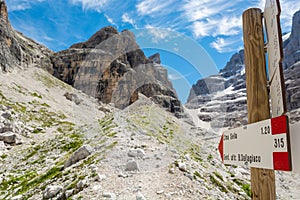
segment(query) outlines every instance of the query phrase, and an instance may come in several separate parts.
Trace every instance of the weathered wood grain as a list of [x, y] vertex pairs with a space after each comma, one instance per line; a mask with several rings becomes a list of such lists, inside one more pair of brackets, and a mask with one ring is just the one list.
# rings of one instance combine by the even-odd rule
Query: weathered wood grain
[[[247, 97], [248, 119], [249, 124], [270, 118], [270, 110], [267, 86], [266, 67], [264, 47], [264, 42], [262, 18], [262, 10], [255, 8], [246, 10], [243, 14], [243, 29], [244, 39], [245, 59], [246, 77]], [[251, 168], [251, 181], [252, 199], [267, 200], [276, 199], [275, 184], [275, 176], [273, 170]]]

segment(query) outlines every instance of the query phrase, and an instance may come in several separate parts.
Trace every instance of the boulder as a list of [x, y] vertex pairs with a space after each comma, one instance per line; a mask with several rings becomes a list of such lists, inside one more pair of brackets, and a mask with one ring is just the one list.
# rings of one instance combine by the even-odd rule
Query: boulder
[[4, 133], [0, 133], [0, 141], [2, 141], [9, 144], [15, 144], [16, 142], [17, 135], [15, 133], [11, 132], [6, 132]]
[[64, 165], [64, 169], [65, 169], [70, 166], [86, 158], [90, 155], [92, 154], [93, 150], [93, 148], [92, 147], [88, 145], [85, 145], [81, 147], [72, 154], [70, 158], [66, 161]]
[[51, 199], [56, 197], [63, 189], [63, 188], [64, 187], [55, 185], [51, 186], [53, 185], [48, 185], [45, 190], [43, 194], [43, 199]]

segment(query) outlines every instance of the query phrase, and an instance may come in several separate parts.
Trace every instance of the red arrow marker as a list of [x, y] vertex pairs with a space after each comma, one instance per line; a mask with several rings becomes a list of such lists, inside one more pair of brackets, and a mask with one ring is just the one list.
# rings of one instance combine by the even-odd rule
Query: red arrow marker
[[222, 159], [223, 162], [224, 160], [223, 147], [223, 138], [224, 136], [223, 133], [219, 144], [218, 149], [220, 153], [220, 155]]

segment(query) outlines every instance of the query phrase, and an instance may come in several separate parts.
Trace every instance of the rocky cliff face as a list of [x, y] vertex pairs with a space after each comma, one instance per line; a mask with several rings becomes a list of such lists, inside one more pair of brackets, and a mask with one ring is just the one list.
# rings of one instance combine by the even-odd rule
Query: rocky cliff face
[[18, 68], [27, 68], [30, 66], [36, 66], [44, 68], [57, 78], [90, 95], [97, 98], [104, 103], [113, 103], [118, 108], [123, 109], [138, 99], [138, 93], [141, 93], [148, 97], [151, 97], [153, 101], [161, 105], [167, 110], [180, 117], [182, 112], [182, 106], [171, 83], [168, 79], [167, 72], [160, 64], [160, 58], [159, 53], [147, 58], [139, 47], [132, 32], [125, 30], [120, 33], [112, 27], [106, 27], [100, 30], [91, 37], [88, 41], [72, 45], [69, 49], [56, 53], [52, 52], [45, 47], [35, 42], [21, 34], [13, 30], [8, 19], [7, 8], [4, 1], [0, 1], [0, 6], [0, 62], [1, 72], [10, 72]]
[[[211, 127], [217, 128], [238, 126], [240, 123], [247, 124], [246, 86], [245, 81], [246, 79], [244, 65], [244, 52], [243, 50], [238, 53], [234, 54], [222, 71], [221, 69], [219, 74], [200, 80], [192, 87], [186, 108], [194, 110], [201, 121], [209, 122]], [[289, 38], [284, 43], [284, 58], [283, 65], [285, 69], [284, 74], [286, 86], [286, 94], [288, 111], [294, 112], [296, 110], [300, 107], [300, 86], [299, 82], [300, 74], [300, 26], [300, 11], [294, 14], [293, 21], [292, 32]], [[291, 121], [293, 121], [297, 115], [293, 115]]]
[[1, 69], [0, 72], [8, 72], [12, 71], [17, 68], [26, 68], [31, 65], [37, 65], [43, 67], [49, 66], [51, 64], [49, 56], [52, 52], [45, 47], [39, 44], [19, 33], [13, 30], [8, 19], [7, 8], [5, 2], [1, 0], [0, 5], [0, 65]]
[[62, 51], [55, 54], [51, 58], [53, 68], [49, 70], [51, 74], [67, 83], [84, 92], [97, 98], [104, 103], [114, 103], [116, 107], [123, 109], [138, 99], [138, 93], [141, 93], [148, 97], [150, 97], [165, 108], [179, 116], [182, 110], [180, 102], [177, 97], [176, 93], [167, 77], [167, 71], [160, 64], [160, 58], [158, 54], [152, 56], [148, 59], [139, 47], [132, 32], [126, 30], [119, 33], [112, 27], [105, 27], [93, 35], [88, 41], [72, 45], [68, 50]]
[[284, 42], [284, 58], [283, 65], [284, 69], [285, 69], [291, 66], [295, 63], [299, 61], [300, 61], [300, 52], [299, 48], [300, 44], [300, 10], [294, 14], [293, 18], [293, 22], [291, 34], [289, 38]]

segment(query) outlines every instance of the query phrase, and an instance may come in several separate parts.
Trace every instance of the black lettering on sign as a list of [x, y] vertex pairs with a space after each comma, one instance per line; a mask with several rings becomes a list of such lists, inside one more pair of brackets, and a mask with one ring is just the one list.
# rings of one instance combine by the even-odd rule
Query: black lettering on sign
[[231, 160], [228, 158], [230, 158], [229, 154], [224, 154], [224, 160]]
[[226, 140], [224, 141], [229, 140], [229, 135], [224, 135], [224, 140]]
[[238, 161], [246, 162], [247, 163], [251, 163], [249, 164], [254, 163], [260, 163], [261, 161], [261, 156], [257, 155], [250, 154], [252, 155], [244, 154], [238, 154]]
[[231, 141], [232, 140], [237, 139], [237, 134], [235, 133], [231, 133], [230, 136]]
[[274, 147], [277, 148], [284, 148], [285, 146], [284, 138], [277, 138], [275, 139], [274, 140]]
[[270, 134], [271, 132], [270, 126], [264, 126], [266, 127], [261, 127], [261, 134], [265, 135], [266, 134]]
[[231, 157], [231, 161], [236, 161], [237, 156], [234, 154], [232, 154]]

